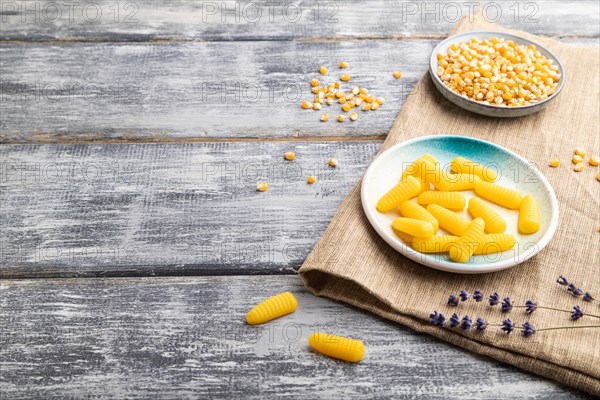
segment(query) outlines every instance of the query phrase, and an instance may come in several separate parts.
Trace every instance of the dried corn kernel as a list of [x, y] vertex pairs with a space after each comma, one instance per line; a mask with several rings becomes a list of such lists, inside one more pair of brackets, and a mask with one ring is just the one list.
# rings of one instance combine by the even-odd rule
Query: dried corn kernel
[[468, 201], [468, 209], [470, 214], [475, 218], [480, 218], [484, 220], [485, 224], [485, 231], [488, 233], [504, 233], [507, 225], [505, 220], [489, 205], [484, 201], [478, 198], [474, 197]]
[[432, 225], [433, 229], [433, 234], [437, 233], [439, 229], [439, 223], [437, 219], [423, 207], [416, 203], [411, 201], [404, 201], [400, 206], [400, 211], [401, 215], [405, 217], [424, 221], [428, 222]]
[[313, 104], [307, 101], [304, 101], [301, 105], [302, 108], [304, 109], [308, 109], [312, 108]]
[[459, 263], [466, 263], [471, 257], [476, 249], [482, 241], [484, 229], [484, 221], [480, 218], [475, 218], [469, 225], [463, 236], [460, 236], [457, 242], [449, 246], [449, 256], [452, 261]]
[[459, 236], [447, 235], [435, 235], [430, 238], [426, 239], [418, 238], [414, 238], [411, 244], [412, 248], [417, 251], [423, 253], [439, 253], [448, 252], [450, 245], [455, 243], [459, 240]]
[[402, 77], [402, 73], [399, 71], [394, 71], [393, 73], [393, 77], [396, 79], [400, 79]]
[[359, 362], [364, 357], [365, 349], [364, 345], [362, 341], [323, 333], [314, 333], [309, 338], [309, 345], [316, 351], [327, 356], [349, 362]]
[[309, 184], [314, 184], [316, 181], [316, 177], [314, 175], [310, 175], [309, 177], [308, 175], [307, 182]]
[[323, 66], [321, 66], [319, 70], [319, 72], [323, 75], [325, 75], [326, 74], [328, 70], [327, 67]]
[[359, 94], [362, 94], [367, 95], [368, 93], [368, 89], [366, 88], [360, 88], [359, 90]]
[[594, 155], [589, 158], [589, 164], [592, 166], [596, 166], [600, 165], [600, 157], [596, 155]]
[[318, 87], [319, 85], [319, 81], [316, 79], [312, 79], [311, 82], [311, 86], [314, 87]]
[[576, 172], [582, 172], [584, 170], [584, 166], [583, 162], [581, 162], [574, 165], [573, 170]]
[[574, 151], [575, 155], [577, 155], [583, 158], [586, 156], [586, 151], [582, 148], [576, 148]]
[[377, 209], [380, 212], [387, 212], [397, 207], [405, 201], [417, 195], [421, 189], [421, 183], [415, 178], [411, 176], [408, 176], [405, 181], [399, 183], [390, 190], [378, 200]]
[[345, 97], [341, 97], [343, 98], [339, 98], [338, 102], [341, 104], [345, 104], [347, 101]]
[[350, 75], [348, 74], [343, 74], [340, 76], [340, 80], [346, 82], [350, 81]]
[[518, 209], [522, 200], [522, 196], [519, 192], [502, 186], [497, 184], [482, 181], [475, 184], [475, 193], [479, 196], [494, 203], [509, 209]]
[[363, 103], [362, 111], [370, 111], [372, 106], [371, 105], [370, 103], [365, 103], [364, 105]]
[[350, 100], [354, 99], [354, 94], [352, 93], [348, 93], [349, 94], [346, 94], [345, 98], [347, 99], [345, 100]]
[[247, 323], [251, 325], [260, 324], [291, 313], [295, 311], [297, 307], [297, 301], [291, 292], [285, 292], [269, 298], [260, 303], [247, 313], [246, 318]]
[[427, 191], [419, 195], [417, 199], [418, 203], [422, 205], [436, 204], [449, 209], [456, 210], [463, 210], [466, 204], [466, 199], [464, 195], [460, 193], [456, 192], [436, 191]]
[[523, 199], [520, 206], [519, 211], [518, 224], [518, 228], [520, 232], [526, 234], [530, 234], [534, 233], [538, 231], [540, 227], [540, 214], [538, 205], [534, 197], [530, 195], [526, 195]]
[[342, 84], [338, 81], [334, 83], [334, 87], [335, 89], [339, 89], [341, 85]]
[[354, 108], [356, 105], [355, 101], [353, 99], [351, 102], [350, 100], [347, 104], [351, 107], [349, 108]]
[[337, 118], [338, 122], [344, 122], [346, 118], [346, 116], [341, 114], [339, 114]]
[[571, 160], [572, 164], [577, 164], [583, 162], [583, 158], [582, 157], [578, 155], [574, 155]]
[[379, 105], [383, 105], [385, 101], [386, 100], [382, 97], [378, 97], [377, 96], [376, 101]]
[[494, 182], [497, 177], [496, 173], [492, 170], [478, 163], [469, 160], [462, 157], [457, 157], [451, 161], [450, 169], [454, 173], [464, 173], [477, 175], [481, 180], [488, 182]]
[[439, 223], [439, 227], [445, 230], [453, 235], [462, 236], [465, 232], [469, 225], [470, 221], [466, 218], [436, 204], [430, 204], [426, 209], [437, 219]]
[[374, 101], [371, 105], [371, 110], [373, 111], [378, 109], [380, 105], [378, 102]]
[[322, 104], [321, 106], [320, 102], [315, 102], [313, 105], [313, 110], [321, 110], [322, 108]]
[[343, 107], [341, 107], [344, 112], [346, 112], [350, 111], [351, 107], [349, 103], [346, 103], [341, 106]]
[[341, 61], [339, 65], [341, 69], [344, 69], [348, 67], [348, 63], [343, 61]]
[[556, 158], [554, 158], [549, 161], [549, 166], [552, 167], [558, 167], [560, 164], [560, 160]]
[[373, 96], [369, 95], [368, 94], [365, 98], [365, 101], [368, 103], [372, 103], [374, 100]]
[[345, 93], [343, 91], [339, 91], [335, 93], [335, 97], [339, 99], [344, 98], [345, 98]]
[[266, 182], [260, 182], [257, 186], [257, 191], [264, 192], [267, 190], [268, 190], [268, 183]]
[[513, 248], [516, 242], [516, 238], [511, 234], [489, 234], [483, 236], [479, 245], [475, 250], [473, 254], [476, 255], [488, 255], [494, 253], [502, 252]]
[[424, 238], [429, 238], [433, 236], [434, 232], [434, 227], [430, 222], [411, 218], [400, 217], [393, 220], [392, 225], [393, 229], [402, 232], [406, 233], [415, 237]]
[[329, 98], [326, 101], [326, 105], [330, 106], [333, 105], [334, 101], [333, 99]]
[[363, 101], [364, 100], [360, 97], [357, 97], [355, 100], [356, 107], [357, 106], [359, 106]]
[[355, 112], [354, 112], [350, 114], [349, 119], [352, 121], [356, 121], [358, 118], [358, 114]]
[[358, 86], [354, 86], [353, 88], [352, 86], [351, 93], [353, 93], [355, 95], [359, 95], [360, 91], [359, 87]]
[[336, 167], [338, 166], [338, 162], [337, 158], [332, 157], [332, 158], [329, 159], [328, 164], [331, 167]]
[[295, 159], [295, 152], [289, 151], [284, 154], [284, 158], [289, 161], [291, 161]]
[[329, 121], [330, 118], [329, 114], [325, 113], [323, 114], [322, 114], [320, 119], [322, 122], [326, 122]]

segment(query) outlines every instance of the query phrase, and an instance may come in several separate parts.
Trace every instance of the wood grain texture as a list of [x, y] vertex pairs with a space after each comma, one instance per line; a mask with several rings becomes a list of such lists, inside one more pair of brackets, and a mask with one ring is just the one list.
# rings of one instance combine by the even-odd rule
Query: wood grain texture
[[4, 0], [0, 2], [3, 27], [0, 33], [0, 40], [40, 41], [72, 40], [87, 41], [201, 40], [205, 41], [258, 40], [318, 40], [325, 38], [347, 39], [437, 37], [446, 36], [460, 17], [472, 15], [475, 6], [482, 7], [487, 18], [508, 27], [522, 29], [538, 34], [556, 36], [576, 36], [599, 37], [600, 12], [597, 0], [584, 0], [565, 2], [550, 0], [519, 2], [480, 1], [472, 2], [459, 2], [448, 0], [428, 1], [388, 0], [314, 1], [310, 0], [270, 2], [265, 0], [256, 1], [142, 0], [115, 2], [111, 0], [84, 0], [71, 7], [62, 2], [48, 1], [25, 2]]
[[[289, 143], [274, 142], [77, 145], [7, 145], [0, 147], [0, 277], [55, 276], [104, 276], [186, 274], [287, 274], [295, 272], [325, 229], [340, 203], [363, 173], [380, 146], [380, 141]], [[256, 192], [257, 181], [269, 181], [270, 189], [264, 193]], [[283, 153], [294, 150], [297, 156], [294, 162], [284, 160]], [[339, 167], [334, 169], [327, 165], [328, 158], [335, 156], [339, 161]], [[309, 186], [305, 179], [312, 174], [317, 176], [317, 183]]]
[[[269, 398], [276, 396], [299, 398], [360, 398], [495, 399], [587, 399], [591, 397], [465, 351], [351, 307], [309, 294], [297, 276], [283, 277], [228, 277], [28, 280], [0, 281], [0, 390], [4, 397], [14, 399], [39, 398], [49, 399], [68, 398]], [[333, 333], [362, 339], [366, 347], [365, 359], [356, 365], [336, 361], [313, 352], [307, 344], [308, 336], [315, 331]], [[261, 326], [246, 326], [243, 316], [254, 304], [274, 294], [291, 290], [300, 302], [297, 312]]]

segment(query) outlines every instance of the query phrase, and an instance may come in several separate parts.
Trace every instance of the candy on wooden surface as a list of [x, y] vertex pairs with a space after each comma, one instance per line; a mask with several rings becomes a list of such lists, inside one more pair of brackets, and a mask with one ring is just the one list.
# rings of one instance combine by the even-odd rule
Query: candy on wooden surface
[[265, 300], [260, 303], [247, 313], [246, 318], [247, 323], [251, 325], [260, 324], [293, 312], [297, 309], [297, 301], [291, 292], [285, 292], [271, 297]]
[[327, 356], [349, 362], [359, 362], [364, 357], [365, 349], [364, 345], [362, 341], [344, 337], [326, 334], [327, 333], [314, 333], [309, 338], [309, 345], [318, 352]]

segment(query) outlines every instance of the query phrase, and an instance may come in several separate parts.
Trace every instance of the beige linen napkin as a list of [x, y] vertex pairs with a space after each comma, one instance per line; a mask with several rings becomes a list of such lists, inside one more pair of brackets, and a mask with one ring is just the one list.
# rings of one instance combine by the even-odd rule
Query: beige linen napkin
[[[300, 273], [308, 289], [318, 295], [340, 300], [460, 346], [600, 396], [600, 329], [571, 329], [538, 332], [527, 339], [518, 332], [508, 335], [491, 328], [483, 332], [441, 328], [429, 324], [428, 315], [435, 309], [449, 317], [454, 311], [499, 322], [508, 317], [519, 323], [529, 320], [538, 328], [584, 324], [600, 324], [600, 319], [570, 321], [570, 314], [540, 309], [529, 316], [521, 309], [515, 309], [508, 315], [484, 303], [466, 302], [455, 308], [446, 305], [448, 295], [463, 289], [471, 291], [479, 288], [486, 296], [496, 291], [522, 305], [529, 298], [543, 305], [569, 309], [580, 304], [585, 312], [600, 314], [600, 302], [586, 303], [568, 293], [555, 281], [561, 274], [600, 298], [600, 184], [593, 178], [599, 168], [589, 166], [581, 173], [573, 172], [570, 160], [574, 147], [585, 147], [589, 152], [598, 153], [600, 146], [600, 95], [599, 74], [600, 51], [594, 47], [581, 47], [517, 32], [549, 47], [564, 63], [567, 77], [566, 86], [556, 101], [544, 110], [531, 116], [515, 119], [496, 119], [479, 116], [459, 109], [437, 93], [428, 74], [420, 81], [402, 109], [381, 150], [408, 139], [426, 135], [453, 134], [480, 138], [511, 149], [539, 166], [554, 188], [560, 204], [560, 218], [558, 230], [548, 246], [536, 256], [519, 266], [496, 273], [480, 275], [461, 275], [442, 272], [419, 265], [396, 252], [381, 239], [371, 227], [362, 210], [359, 183], [346, 198], [330, 225], [301, 268]], [[452, 33], [481, 30], [506, 30], [484, 21], [478, 16], [460, 21]], [[559, 157], [563, 164], [554, 170], [547, 166], [551, 157]]]

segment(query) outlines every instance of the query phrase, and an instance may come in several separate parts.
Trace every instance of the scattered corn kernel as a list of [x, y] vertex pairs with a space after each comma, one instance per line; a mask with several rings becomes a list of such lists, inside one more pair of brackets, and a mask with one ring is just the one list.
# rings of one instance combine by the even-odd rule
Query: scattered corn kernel
[[355, 112], [354, 112], [350, 114], [349, 119], [352, 121], [356, 121], [358, 118], [358, 114]]
[[368, 93], [368, 89], [366, 88], [360, 88], [359, 90], [359, 94], [362, 94], [367, 95]]
[[341, 114], [339, 114], [337, 118], [338, 122], [344, 122], [346, 118], [346, 116]]
[[313, 109], [316, 110], [321, 110], [322, 108], [322, 104], [321, 106], [320, 102], [315, 102], [313, 105]]
[[309, 184], [314, 184], [316, 181], [316, 177], [314, 175], [310, 175], [309, 177], [308, 175], [307, 182]]
[[578, 155], [574, 155], [571, 160], [572, 164], [576, 164], [584, 162], [583, 161], [583, 157]]
[[422, 253], [441, 253], [448, 252], [450, 245], [456, 243], [459, 238], [458, 236], [448, 235], [435, 235], [430, 238], [426, 239], [418, 238], [414, 238], [411, 244], [413, 249]]
[[345, 93], [342, 91], [338, 91], [335, 93], [335, 97], [339, 99], [344, 98], [345, 98]]
[[350, 75], [348, 74], [343, 74], [340, 76], [340, 80], [346, 82], [350, 81]]
[[402, 76], [402, 72], [398, 71], [394, 71], [393, 73], [393, 77], [396, 79], [400, 79]]
[[355, 95], [359, 95], [360, 91], [358, 90], [360, 90], [358, 86], [354, 86], [353, 88], [352, 86], [351, 93], [353, 93]]
[[339, 65], [341, 69], [344, 69], [348, 67], [348, 63], [343, 61], [341, 61]]
[[365, 349], [364, 345], [362, 341], [323, 333], [314, 333], [309, 338], [309, 345], [316, 351], [327, 356], [349, 362], [359, 362], [364, 357]]
[[338, 166], [338, 159], [333, 157], [329, 159], [328, 164], [330, 167], [334, 167], [334, 168]]
[[313, 107], [311, 106], [313, 106], [311, 102], [305, 101], [301, 104], [301, 107], [304, 109], [309, 109]]
[[417, 195], [421, 189], [421, 184], [414, 176], [408, 176], [405, 181], [400, 182], [396, 185], [380, 198], [377, 205], [377, 210], [382, 213], [390, 211], [398, 206], [405, 201]]
[[267, 190], [268, 190], [268, 183], [266, 182], [260, 182], [257, 186], [257, 191], [264, 192]]
[[584, 166], [583, 162], [581, 162], [574, 165], [573, 170], [576, 172], [582, 172], [584, 170]]
[[460, 236], [458, 241], [455, 243], [450, 245], [449, 250], [449, 258], [455, 262], [465, 263], [469, 260], [482, 240], [484, 231], [484, 221], [480, 218], [475, 218], [469, 225], [463, 236]]
[[497, 174], [491, 169], [484, 166], [480, 164], [469, 160], [462, 157], [457, 157], [450, 163], [450, 168], [453, 173], [463, 173], [472, 174], [476, 175], [484, 181], [489, 182], [493, 182], [497, 179]]
[[357, 97], [355, 100], [355, 104], [356, 106], [360, 106], [360, 105], [363, 101], [364, 100], [360, 97]]
[[322, 122], [326, 122], [329, 121], [330, 118], [329, 114], [325, 113], [323, 114], [322, 114], [320, 119]]
[[393, 220], [392, 225], [394, 230], [406, 233], [415, 237], [424, 238], [431, 238], [434, 234], [434, 228], [432, 224], [427, 221], [410, 218], [399, 217]]
[[600, 157], [596, 155], [594, 155], [589, 158], [589, 164], [592, 166], [596, 166], [600, 165]]
[[386, 100], [382, 97], [378, 97], [375, 99], [378, 104], [379, 102], [379, 105], [383, 105], [385, 101]]
[[334, 100], [330, 98], [329, 97], [326, 101], [326, 105], [331, 106], [334, 102]]
[[323, 66], [321, 66], [319, 70], [319, 72], [323, 75], [325, 75], [326, 74], [328, 70], [327, 67]]
[[346, 103], [341, 106], [343, 107], [341, 107], [344, 112], [346, 112], [350, 111], [351, 107], [349, 103]]
[[423, 207], [416, 203], [411, 201], [404, 201], [400, 206], [400, 211], [401, 215], [405, 217], [424, 221], [428, 222], [432, 225], [433, 229], [433, 234], [437, 233], [439, 229], [439, 223], [437, 219], [428, 211]]
[[370, 103], [365, 103], [364, 105], [363, 103], [362, 111], [370, 111], [372, 107]]
[[482, 181], [475, 184], [475, 193], [479, 196], [494, 203], [509, 209], [518, 209], [521, 204], [522, 196], [519, 192], [502, 186], [497, 184]]
[[468, 228], [470, 221], [466, 218], [436, 204], [429, 204], [426, 209], [437, 219], [439, 223], [439, 227], [445, 230], [453, 235], [462, 236]]
[[502, 252], [513, 248], [516, 242], [516, 238], [511, 234], [489, 234], [483, 236], [479, 245], [475, 250], [473, 254], [476, 255], [488, 255], [494, 253]]
[[374, 100], [373, 96], [369, 95], [367, 95], [365, 99], [366, 102], [368, 103], [372, 103]]
[[319, 88], [317, 87], [313, 87], [311, 90], [312, 93], [314, 94], [318, 94], [319, 92]]
[[560, 160], [556, 158], [554, 158], [549, 161], [549, 166], [552, 167], [558, 167], [560, 164]]
[[538, 205], [535, 199], [530, 195], [526, 195], [523, 199], [520, 206], [519, 210], [518, 223], [518, 228], [520, 232], [526, 234], [530, 234], [534, 233], [538, 231], [540, 227], [540, 214]]
[[341, 97], [343, 98], [339, 98], [338, 102], [341, 104], [345, 104], [347, 101], [345, 97]]
[[422, 205], [436, 204], [449, 209], [456, 210], [461, 210], [465, 208], [466, 203], [466, 199], [464, 195], [460, 193], [456, 192], [436, 191], [428, 191], [420, 194], [417, 199], [418, 203]]
[[576, 148], [574, 151], [575, 155], [577, 155], [583, 158], [586, 156], [586, 151], [582, 148]]
[[354, 108], [356, 105], [356, 103], [353, 99], [351, 102], [350, 100], [347, 104], [351, 107], [349, 108]]
[[[506, 221], [488, 204], [485, 201], [475, 197], [469, 198], [468, 207], [469, 213], [475, 218], [480, 218], [484, 220], [485, 224], [485, 231], [488, 233], [504, 233], [506, 229], [507, 225]], [[523, 207], [523, 201], [520, 206]]]
[[284, 158], [289, 161], [293, 161], [295, 158], [295, 152], [291, 151], [284, 153]]
[[319, 85], [319, 81], [316, 79], [312, 79], [311, 82], [311, 86], [314, 87], [318, 87]]
[[337, 89], [339, 89], [341, 85], [342, 84], [338, 81], [337, 80], [334, 84], [334, 88]]
[[269, 298], [260, 303], [247, 313], [246, 318], [247, 323], [251, 325], [260, 324], [291, 313], [295, 311], [297, 307], [297, 301], [291, 292], [285, 292]]
[[374, 101], [371, 105], [371, 110], [373, 110], [373, 111], [378, 109], [380, 105], [378, 102]]

